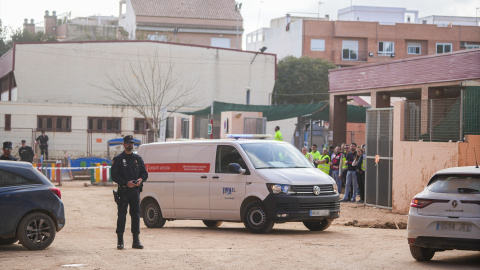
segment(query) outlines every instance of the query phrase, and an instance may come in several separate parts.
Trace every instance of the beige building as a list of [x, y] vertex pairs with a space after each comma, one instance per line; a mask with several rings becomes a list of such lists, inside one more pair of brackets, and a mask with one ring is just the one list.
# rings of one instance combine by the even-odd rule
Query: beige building
[[[131, 79], [136, 80], [132, 71], [149, 70], [144, 68], [152, 58], [158, 59], [164, 72], [171, 71], [172, 78], [178, 79], [171, 92], [165, 96], [163, 104], [170, 104], [169, 109], [176, 107], [175, 96], [183, 87], [189, 86], [193, 90], [187, 97], [193, 101], [180, 111], [194, 111], [208, 106], [214, 101], [228, 102], [245, 104], [248, 90], [251, 105], [267, 105], [274, 85], [276, 60], [275, 55], [150, 41], [125, 41], [121, 42], [80, 42], [17, 44], [0, 59], [0, 138], [17, 143], [22, 139], [32, 142], [43, 128], [52, 140], [50, 147], [52, 157], [64, 157], [67, 151], [74, 156], [106, 156], [106, 141], [127, 134], [135, 134], [144, 142], [148, 140], [148, 131], [143, 118], [136, 112], [111, 98], [104, 89], [112, 86], [109, 76], [114, 82]], [[177, 114], [170, 117], [166, 123], [166, 137], [173, 139], [203, 137], [194, 130], [201, 128], [202, 123], [184, 115]]]
[[119, 25], [123, 27], [129, 34], [129, 38], [133, 40], [149, 40], [164, 41], [236, 49], [241, 49], [243, 29], [243, 19], [240, 13], [241, 9], [241, 4], [237, 4], [234, 0], [211, 0], [207, 1], [197, 0], [180, 1], [176, 0], [148, 1], [150, 0], [121, 0], [119, 6]]

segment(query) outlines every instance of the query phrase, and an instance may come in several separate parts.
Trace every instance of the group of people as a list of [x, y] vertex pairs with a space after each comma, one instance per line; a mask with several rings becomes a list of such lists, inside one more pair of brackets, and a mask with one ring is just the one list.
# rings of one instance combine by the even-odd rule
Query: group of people
[[[18, 151], [18, 155], [20, 156], [20, 160], [23, 161], [33, 163], [33, 160], [36, 156], [34, 151], [32, 147], [26, 145], [26, 140], [21, 140], [21, 146]], [[45, 131], [42, 131], [42, 135], [38, 136], [35, 143], [38, 143], [41, 151], [41, 155], [44, 155], [45, 159], [48, 159], [48, 141], [49, 139], [47, 135], [45, 135]], [[4, 141], [3, 144], [3, 153], [0, 157], [0, 160], [4, 160], [17, 161], [17, 158], [11, 155], [13, 147], [13, 143], [10, 141]]]
[[[303, 154], [314, 164], [321, 170], [332, 177], [336, 181], [339, 193], [342, 191], [342, 186], [345, 186], [345, 191], [341, 202], [353, 202], [362, 203], [364, 202], [365, 190], [366, 146], [357, 147], [356, 143], [352, 143], [351, 145], [343, 144], [340, 146], [324, 148], [321, 154], [317, 149], [317, 145], [313, 143], [310, 153], [306, 147], [302, 147]], [[356, 200], [358, 194], [360, 196], [360, 200]]]

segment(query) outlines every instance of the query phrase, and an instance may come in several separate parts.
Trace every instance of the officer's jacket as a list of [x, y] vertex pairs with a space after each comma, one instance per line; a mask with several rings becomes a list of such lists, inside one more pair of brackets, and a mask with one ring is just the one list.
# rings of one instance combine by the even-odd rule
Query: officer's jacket
[[127, 186], [128, 181], [139, 179], [137, 178], [142, 178], [143, 181], [146, 181], [148, 177], [148, 173], [146, 170], [143, 159], [139, 155], [135, 154], [126, 154], [125, 151], [113, 158], [111, 172], [112, 176], [112, 180], [121, 186]]

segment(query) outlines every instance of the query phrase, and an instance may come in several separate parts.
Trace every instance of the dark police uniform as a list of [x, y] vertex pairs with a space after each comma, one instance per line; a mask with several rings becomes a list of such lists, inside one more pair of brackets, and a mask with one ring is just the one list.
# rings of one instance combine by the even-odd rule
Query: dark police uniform
[[[5, 150], [4, 151], [4, 153], [0, 156], [0, 160], [6, 160], [13, 161], [17, 161], [17, 159], [10, 155], [9, 156], [5, 156]], [[11, 152], [12, 146], [12, 142], [7, 141], [3, 143], [3, 148], [6, 149], [9, 149]]]
[[[18, 152], [20, 156], [22, 162], [23, 161], [29, 162], [31, 163], [33, 162], [34, 152], [32, 148], [33, 147], [27, 146], [23, 147], [20, 147]], [[22, 144], [23, 143], [26, 141], [22, 140]]]
[[42, 135], [38, 136], [36, 140], [40, 145], [41, 153], [41, 155], [44, 155], [45, 159], [48, 160], [48, 140], [49, 140], [48, 136], [43, 133], [45, 132], [42, 132]]
[[[136, 154], [127, 154], [124, 151], [113, 159], [111, 171], [112, 176], [112, 180], [118, 184], [118, 194], [120, 198], [118, 205], [118, 215], [116, 232], [118, 236], [123, 235], [125, 228], [127, 209], [130, 205], [131, 227], [131, 231], [134, 236], [134, 243], [136, 235], [138, 241], [138, 235], [140, 232], [140, 198], [141, 186], [130, 188], [127, 185], [128, 182], [140, 178], [144, 181], [146, 181], [148, 177], [148, 172], [147, 172], [142, 158]], [[133, 140], [133, 136], [126, 136], [123, 141]]]

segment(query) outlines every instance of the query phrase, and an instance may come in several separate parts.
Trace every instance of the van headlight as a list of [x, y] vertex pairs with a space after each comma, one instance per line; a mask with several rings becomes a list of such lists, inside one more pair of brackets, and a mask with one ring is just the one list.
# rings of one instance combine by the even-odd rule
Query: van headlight
[[285, 194], [292, 193], [292, 191], [290, 185], [276, 184], [267, 184], [267, 187], [270, 192], [274, 194]]
[[339, 193], [337, 184], [335, 182], [333, 185], [333, 189], [335, 193]]

